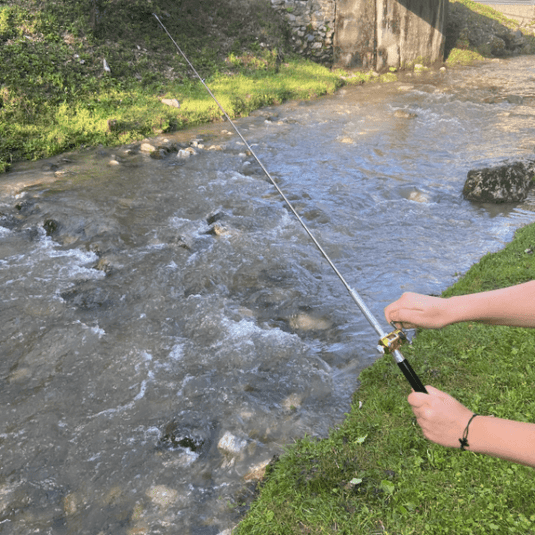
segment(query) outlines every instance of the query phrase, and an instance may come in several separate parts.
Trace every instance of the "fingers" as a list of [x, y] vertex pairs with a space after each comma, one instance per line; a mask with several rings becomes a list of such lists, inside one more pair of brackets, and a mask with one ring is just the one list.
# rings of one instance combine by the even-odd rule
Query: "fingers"
[[428, 391], [429, 395], [414, 392], [409, 395], [408, 399], [418, 424], [421, 428], [426, 438], [441, 445], [451, 447], [458, 447], [459, 436], [461, 437], [466, 424], [472, 413], [472, 412], [453, 397], [429, 385], [425, 387]]
[[418, 326], [407, 321], [404, 321], [400, 319], [396, 319], [398, 320], [391, 320], [389, 323], [394, 325], [397, 329], [405, 330], [410, 329], [414, 329]]
[[421, 409], [431, 408], [436, 402], [438, 397], [442, 400], [445, 398], [449, 398], [449, 396], [440, 390], [430, 385], [426, 385], [427, 394], [413, 391], [408, 397], [408, 401], [412, 408], [415, 413]]
[[399, 324], [406, 328], [413, 328], [417, 327], [426, 328], [441, 328], [448, 324], [447, 300], [437, 297], [418, 294], [410, 292], [406, 292], [396, 301], [387, 306], [384, 311], [387, 321]]
[[413, 300], [416, 294], [406, 292], [396, 301], [387, 306], [384, 311], [385, 317], [388, 322], [393, 322], [403, 328], [414, 328], [417, 326], [411, 322], [412, 317], [414, 314], [413, 306], [411, 300]]
[[[407, 399], [413, 410], [417, 410], [424, 406], [428, 405], [428, 401], [425, 399], [429, 395], [422, 393], [414, 392], [409, 395]], [[426, 388], [427, 390], [427, 385]]]

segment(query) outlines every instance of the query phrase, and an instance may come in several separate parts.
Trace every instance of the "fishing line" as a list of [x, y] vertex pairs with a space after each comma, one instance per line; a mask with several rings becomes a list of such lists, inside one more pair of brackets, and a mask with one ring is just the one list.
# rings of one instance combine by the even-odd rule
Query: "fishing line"
[[394, 331], [388, 334], [383, 329], [375, 317], [357, 292], [352, 289], [335, 265], [276, 182], [254, 151], [208, 86], [168, 31], [158, 16], [154, 12], [153, 14], [157, 21], [175, 46], [178, 51], [220, 109], [226, 119], [243, 142], [270, 181], [325, 259], [341, 281], [367, 320], [380, 337], [378, 349], [383, 353], [390, 353], [415, 391], [426, 393], [426, 389], [406, 359], [398, 349], [404, 341], [408, 341], [403, 329], [397, 329], [393, 323]]

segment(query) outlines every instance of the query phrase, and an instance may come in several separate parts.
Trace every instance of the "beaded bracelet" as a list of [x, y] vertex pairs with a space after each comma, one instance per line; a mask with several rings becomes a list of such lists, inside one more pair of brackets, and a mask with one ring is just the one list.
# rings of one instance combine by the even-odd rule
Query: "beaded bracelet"
[[459, 439], [460, 444], [460, 448], [463, 452], [469, 445], [467, 439], [469, 426], [472, 421], [478, 414], [474, 413], [470, 419], [469, 420], [464, 431], [463, 436], [463, 437]]

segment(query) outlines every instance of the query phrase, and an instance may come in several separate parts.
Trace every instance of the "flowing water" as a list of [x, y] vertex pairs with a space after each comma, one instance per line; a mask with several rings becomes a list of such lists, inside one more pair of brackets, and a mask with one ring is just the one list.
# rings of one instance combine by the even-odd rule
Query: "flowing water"
[[[229, 125], [220, 124], [170, 136], [168, 144], [199, 138], [196, 156], [180, 160], [173, 153], [160, 160], [127, 148], [87, 150], [19, 167], [0, 177], [0, 404], [0, 532], [8, 534], [217, 534], [232, 526], [242, 509], [235, 505], [248, 496], [252, 469], [264, 465], [296, 437], [325, 435], [347, 413], [360, 371], [374, 362], [377, 338], [339, 281], [235, 135], [228, 134]], [[449, 71], [410, 76], [394, 84], [348, 88], [313, 102], [292, 102], [237, 121], [237, 125], [340, 270], [382, 323], [384, 306], [407, 290], [439, 294], [484, 254], [502, 248], [518, 227], [534, 220], [534, 197], [519, 205], [474, 205], [460, 196], [468, 170], [525, 158], [535, 149], [535, 57], [524, 57]]]

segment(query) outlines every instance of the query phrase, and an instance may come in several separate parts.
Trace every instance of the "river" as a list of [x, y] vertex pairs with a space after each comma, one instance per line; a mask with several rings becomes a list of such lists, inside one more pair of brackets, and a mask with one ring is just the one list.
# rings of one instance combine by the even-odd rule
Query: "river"
[[[234, 525], [251, 493], [255, 468], [261, 467], [296, 438], [308, 435], [322, 437], [348, 412], [360, 371], [375, 362], [377, 338], [349, 295], [228, 124], [221, 123], [167, 136], [167, 145], [194, 142], [196, 155], [180, 160], [174, 152], [158, 161], [131, 147], [87, 149], [38, 162], [19, 164], [0, 178], [0, 456], [0, 532], [8, 534], [149, 534], [218, 535]], [[454, 69], [402, 76], [400, 82], [344, 88], [332, 96], [265, 109], [237, 121], [238, 127], [338, 268], [382, 323], [384, 306], [407, 290], [438, 295], [484, 254], [502, 248], [518, 227], [534, 221], [535, 195], [515, 205], [478, 205], [464, 200], [460, 194], [468, 171], [530, 156], [535, 148], [535, 57], [528, 56]], [[417, 357], [411, 363], [418, 372]]]

